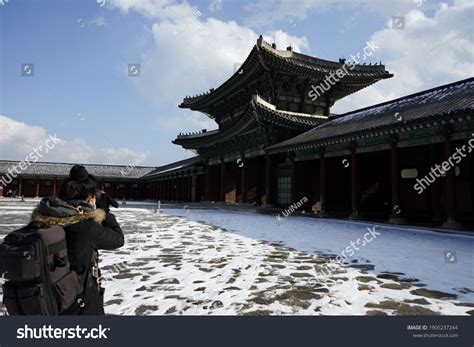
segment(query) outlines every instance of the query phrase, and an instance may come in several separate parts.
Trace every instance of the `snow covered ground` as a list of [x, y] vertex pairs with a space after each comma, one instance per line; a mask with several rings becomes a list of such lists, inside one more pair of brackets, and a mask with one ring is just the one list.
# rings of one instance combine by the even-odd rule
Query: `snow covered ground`
[[[352, 241], [363, 236], [372, 225], [291, 217], [282, 221], [272, 216], [213, 210], [187, 210], [171, 209], [157, 215], [152, 208], [134, 208], [130, 206], [114, 211], [126, 235], [126, 245], [117, 251], [101, 251], [101, 261], [104, 277], [106, 312], [110, 314], [143, 315], [155, 314], [226, 315], [258, 314], [353, 315], [375, 314], [406, 315], [440, 314], [447, 315], [472, 314], [474, 309], [472, 262], [473, 239], [467, 236], [448, 235], [416, 230], [401, 230], [383, 226], [374, 226], [379, 236], [356, 252], [347, 265], [335, 264], [331, 260]], [[0, 238], [28, 220], [33, 205], [0, 201]], [[444, 249], [454, 251], [456, 262], [445, 263]]]
[[312, 254], [331, 254], [338, 255], [353, 242], [360, 238], [370, 229], [374, 228], [378, 234], [374, 240], [355, 251], [351, 258], [347, 251], [348, 261], [372, 264], [376, 272], [403, 272], [405, 277], [416, 278], [431, 288], [456, 294], [461, 298], [474, 302], [474, 236], [448, 234], [427, 230], [340, 220], [324, 220], [312, 218], [292, 217], [279, 219], [275, 216], [223, 210], [167, 209], [166, 214], [180, 216], [230, 230], [240, 235], [269, 242], [277, 242], [289, 247]]

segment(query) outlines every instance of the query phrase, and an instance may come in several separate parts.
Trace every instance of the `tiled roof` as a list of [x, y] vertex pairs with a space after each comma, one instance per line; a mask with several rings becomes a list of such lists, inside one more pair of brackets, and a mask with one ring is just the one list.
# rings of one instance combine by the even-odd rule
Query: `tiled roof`
[[[97, 177], [104, 178], [139, 178], [147, 174], [155, 169], [154, 167], [143, 167], [139, 166], [133, 167], [129, 167], [122, 165], [99, 165], [83, 164], [89, 172]], [[20, 170], [23, 175], [39, 175], [44, 176], [44, 175], [60, 177], [67, 177], [71, 168], [74, 164], [63, 163], [37, 162], [36, 163], [32, 163], [24, 170]], [[0, 174], [6, 174], [11, 167], [19, 164], [19, 161], [12, 161], [0, 160]]]
[[196, 156], [191, 158], [190, 158], [179, 161], [172, 163], [159, 167], [145, 175], [143, 178], [147, 178], [158, 175], [185, 168], [201, 162], [202, 162], [202, 158], [198, 157], [200, 156]]
[[444, 115], [448, 115], [465, 110], [474, 110], [474, 77], [461, 81], [441, 86], [369, 107], [345, 113], [298, 136], [272, 146], [268, 148], [271, 154], [294, 148], [304, 144], [316, 144], [327, 139], [340, 137], [359, 132], [368, 132], [392, 126], [403, 125], [424, 121], [433, 117], [440, 117]]
[[[240, 69], [234, 73], [231, 77], [218, 87], [201, 94], [192, 96], [186, 96], [178, 107], [194, 109], [194, 105], [210, 102], [211, 99], [225, 97], [235, 89], [242, 88], [248, 84], [247, 77], [256, 71], [256, 66], [260, 65], [263, 59], [266, 63], [271, 63], [293, 73], [303, 76], [310, 77], [319, 78], [344, 67], [345, 60], [341, 59], [337, 62], [322, 59], [287, 50], [279, 50], [275, 48], [260, 37]], [[385, 66], [381, 64], [355, 64], [348, 72], [343, 82], [357, 81], [357, 87], [351, 92], [354, 92], [374, 83], [379, 80], [389, 78], [394, 76], [386, 70]]]

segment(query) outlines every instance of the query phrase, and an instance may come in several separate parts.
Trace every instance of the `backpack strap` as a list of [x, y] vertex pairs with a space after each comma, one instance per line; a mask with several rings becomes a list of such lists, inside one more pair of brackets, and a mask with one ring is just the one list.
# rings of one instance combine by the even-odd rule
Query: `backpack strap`
[[95, 249], [92, 251], [92, 255], [90, 263], [86, 271], [80, 276], [80, 280], [81, 288], [83, 289], [83, 293], [84, 293], [86, 288], [87, 280], [89, 276], [92, 272], [92, 268], [95, 266], [97, 259], [97, 252]]

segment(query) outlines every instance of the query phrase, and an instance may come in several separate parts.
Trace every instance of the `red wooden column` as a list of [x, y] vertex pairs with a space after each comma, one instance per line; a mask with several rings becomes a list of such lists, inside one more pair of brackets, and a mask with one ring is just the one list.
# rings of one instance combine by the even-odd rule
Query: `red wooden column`
[[18, 196], [22, 196], [22, 189], [23, 181], [21, 177], [19, 177], [18, 180]]
[[247, 163], [243, 158], [239, 165], [242, 165], [240, 169], [241, 169], [241, 186], [240, 203], [242, 203], [242, 204], [247, 202], [247, 171], [248, 171], [246, 167]]
[[167, 187], [167, 200], [172, 201], [173, 199], [173, 180], [172, 178], [168, 178]]
[[171, 189], [171, 199], [172, 201], [176, 201], [177, 199], [177, 182], [176, 178], [172, 178], [171, 181], [172, 182]]
[[36, 177], [35, 184], [36, 184], [35, 197], [39, 197], [40, 191], [40, 181], [39, 177]]
[[351, 152], [351, 202], [352, 210], [350, 218], [355, 219], [359, 218], [359, 180], [358, 159], [356, 149], [352, 147]]
[[179, 177], [176, 178], [175, 187], [175, 201], [179, 201], [181, 200], [180, 193], [181, 186], [181, 182]]
[[273, 181], [272, 159], [270, 155], [268, 154], [267, 153], [265, 160], [265, 205], [270, 207], [273, 203], [272, 195]]
[[184, 176], [186, 177], [183, 177], [184, 182], [183, 199], [185, 202], [189, 201], [189, 176]]
[[[444, 218], [442, 218], [441, 213], [441, 193], [440, 180], [436, 179], [430, 186], [431, 199], [431, 203], [432, 221], [438, 223], [444, 222]], [[434, 167], [439, 161], [439, 157], [437, 151], [437, 147], [435, 143], [430, 146], [430, 167]]]
[[[455, 192], [455, 167], [451, 167], [450, 169], [445, 172], [445, 183], [446, 205], [446, 216], [447, 218], [441, 227], [445, 228], [461, 228], [461, 226], [456, 220]], [[444, 143], [444, 160], [449, 162], [449, 158], [453, 155], [452, 144], [450, 134], [446, 134], [446, 139]]]
[[56, 196], [57, 190], [57, 179], [55, 179], [57, 178], [53, 179], [53, 196]]
[[325, 154], [322, 150], [320, 153], [320, 212], [319, 216], [323, 217], [327, 215], [326, 210], [326, 178], [326, 161]]
[[179, 196], [179, 189], [180, 185], [179, 178], [177, 177], [175, 178], [174, 193], [174, 201], [179, 201], [180, 197]]
[[290, 167], [290, 180], [291, 184], [290, 189], [290, 204], [291, 204], [295, 201], [296, 195], [296, 170], [294, 157], [291, 156], [289, 159]]
[[187, 183], [187, 177], [185, 176], [184, 175], [181, 179], [181, 200], [183, 201], [187, 201], [186, 195]]
[[226, 164], [225, 164], [223, 160], [221, 164], [221, 168], [220, 187], [220, 201], [222, 202], [226, 202], [226, 198], [225, 181], [225, 168]]
[[391, 184], [392, 206], [392, 211], [389, 219], [389, 223], [398, 224], [404, 223], [404, 219], [401, 215], [401, 209], [399, 197], [399, 178], [400, 174], [399, 165], [399, 159], [397, 143], [395, 140], [391, 144], [391, 148], [390, 152], [391, 156]]
[[212, 201], [212, 187], [211, 166], [207, 166], [206, 181], [206, 185], [205, 189], [206, 193], [205, 197], [206, 201]]
[[191, 189], [191, 202], [196, 202], [197, 200], [197, 194], [196, 190], [197, 186], [197, 177], [198, 176], [194, 175], [192, 176], [191, 177], [191, 183], [190, 181]]

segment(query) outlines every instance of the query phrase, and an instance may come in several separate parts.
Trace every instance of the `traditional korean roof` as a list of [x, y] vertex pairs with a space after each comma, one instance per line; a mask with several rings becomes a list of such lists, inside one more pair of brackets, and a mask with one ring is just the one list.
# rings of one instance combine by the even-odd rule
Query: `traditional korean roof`
[[267, 102], [255, 94], [250, 102], [246, 110], [236, 123], [224, 130], [216, 130], [187, 134], [179, 134], [173, 142], [186, 148], [197, 148], [208, 144], [225, 141], [238, 135], [244, 133], [254, 130], [262, 123], [274, 125], [289, 129], [303, 131], [311, 128], [327, 120], [327, 116], [314, 115], [303, 113], [277, 110], [275, 106]]
[[150, 178], [161, 175], [174, 172], [193, 167], [198, 164], [200, 164], [204, 161], [198, 156], [194, 157], [175, 162], [162, 166], [158, 167], [141, 178], [147, 179], [145, 178]]
[[[120, 178], [124, 179], [139, 178], [147, 174], [155, 169], [154, 167], [141, 167], [143, 166], [128, 167], [124, 165], [103, 165], [83, 164], [90, 173], [97, 177], [104, 178]], [[27, 166], [26, 170], [17, 169], [21, 171], [21, 175], [38, 176], [48, 176], [62, 178], [68, 176], [71, 168], [74, 164], [66, 163], [36, 162]], [[0, 160], [0, 174], [6, 174], [10, 168], [12, 168], [15, 164], [18, 168], [19, 161]]]
[[448, 121], [453, 117], [462, 113], [474, 113], [474, 77], [406, 96], [393, 100], [340, 115], [300, 135], [267, 148], [269, 153], [277, 153], [319, 147], [333, 142], [353, 141], [357, 135], [364, 135], [377, 133], [384, 129], [402, 128], [426, 123], [432, 120], [442, 122]]
[[[214, 103], [233, 94], [240, 89], [245, 88], [251, 80], [253, 80], [258, 72], [262, 67], [266, 71], [278, 70], [319, 81], [324, 79], [328, 75], [335, 72], [343, 67], [345, 63], [345, 59], [340, 59], [339, 62], [325, 60], [295, 52], [290, 47], [286, 50], [279, 50], [263, 40], [261, 35], [256, 44], [241, 67], [226, 81], [216, 89], [211, 89], [207, 92], [202, 94], [184, 98], [179, 107], [205, 111]], [[353, 93], [374, 83], [379, 80], [394, 76], [385, 70], [385, 66], [381, 64], [374, 64], [364, 65], [359, 64], [348, 70], [348, 72], [341, 81], [344, 86], [345, 91], [339, 91], [339, 98]]]

